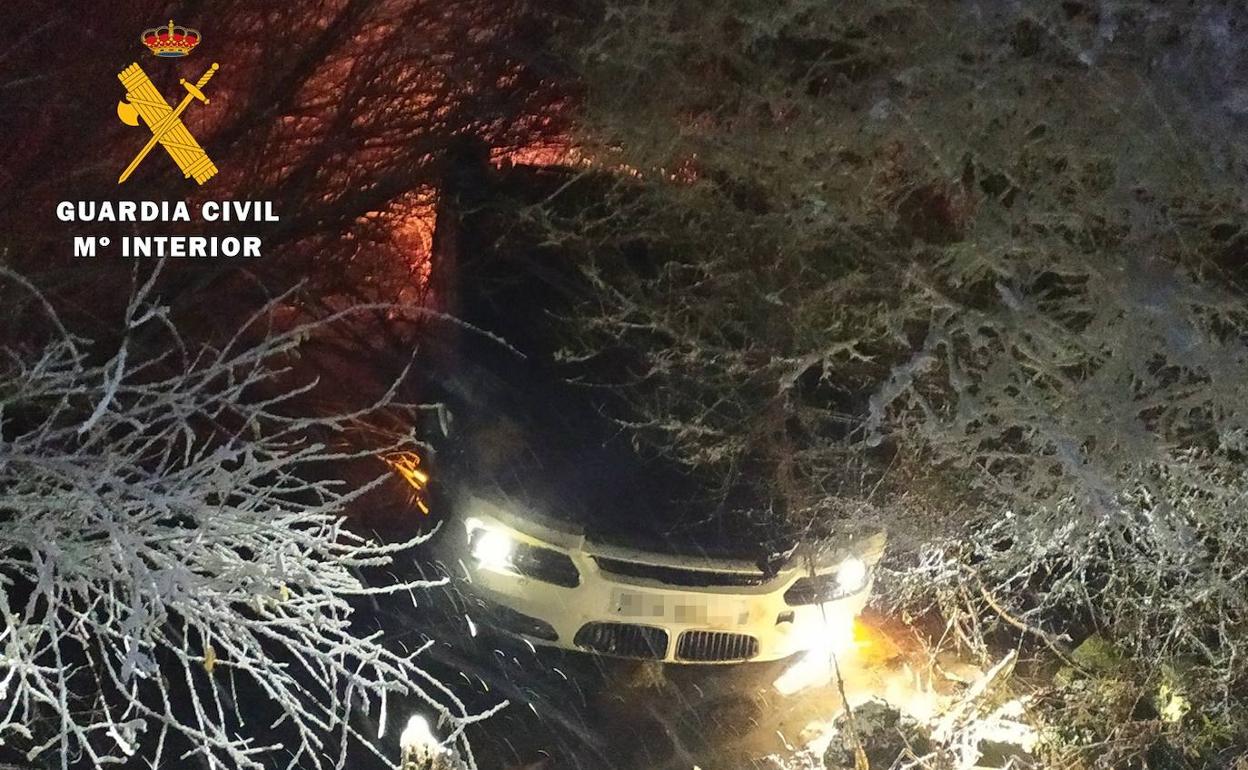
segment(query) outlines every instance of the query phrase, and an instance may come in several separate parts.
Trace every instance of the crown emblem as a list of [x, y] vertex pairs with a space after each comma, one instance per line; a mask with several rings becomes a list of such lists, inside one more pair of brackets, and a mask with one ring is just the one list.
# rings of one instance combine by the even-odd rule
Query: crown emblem
[[184, 57], [202, 41], [198, 30], [177, 26], [170, 20], [167, 26], [145, 30], [142, 36], [142, 41], [157, 57]]

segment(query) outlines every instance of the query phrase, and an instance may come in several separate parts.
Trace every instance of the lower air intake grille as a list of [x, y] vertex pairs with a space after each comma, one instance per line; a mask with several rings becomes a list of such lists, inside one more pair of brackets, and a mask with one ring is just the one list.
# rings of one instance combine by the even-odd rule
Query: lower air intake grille
[[680, 635], [677, 646], [676, 657], [680, 660], [700, 662], [724, 662], [749, 660], [759, 654], [759, 642], [755, 637], [743, 634], [711, 631], [686, 631]]
[[663, 629], [633, 624], [592, 622], [586, 624], [577, 632], [574, 642], [576, 646], [599, 653], [624, 657], [648, 659], [662, 659], [666, 653], [668, 634]]

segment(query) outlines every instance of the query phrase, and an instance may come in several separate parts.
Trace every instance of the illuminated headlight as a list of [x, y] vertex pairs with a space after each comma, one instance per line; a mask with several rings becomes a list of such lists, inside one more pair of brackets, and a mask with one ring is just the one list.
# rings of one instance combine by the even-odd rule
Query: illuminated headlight
[[519, 575], [565, 587], [576, 587], [580, 584], [579, 571], [569, 556], [553, 549], [519, 541], [505, 531], [481, 524], [469, 528], [469, 551], [478, 568], [491, 571]]
[[837, 569], [836, 574], [837, 584], [845, 595], [855, 593], [865, 587], [868, 575], [868, 570], [864, 560], [851, 556], [843, 560]]
[[869, 567], [859, 558], [850, 555], [841, 562], [834, 573], [800, 578], [784, 594], [785, 602], [791, 606], [797, 606], [823, 603], [840, 599], [858, 592], [864, 589], [869, 579]]
[[515, 548], [515, 541], [506, 533], [500, 530], [483, 527], [475, 530], [470, 534], [470, 548], [472, 557], [482, 569], [503, 570], [510, 566], [513, 552]]

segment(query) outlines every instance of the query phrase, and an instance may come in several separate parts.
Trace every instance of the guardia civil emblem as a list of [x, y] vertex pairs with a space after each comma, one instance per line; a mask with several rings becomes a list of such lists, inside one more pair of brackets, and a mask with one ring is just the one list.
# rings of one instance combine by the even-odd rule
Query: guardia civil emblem
[[[182, 115], [194, 100], [208, 105], [209, 101], [203, 90], [220, 66], [214, 62], [194, 84], [183, 78], [180, 82], [187, 92], [175, 107], [167, 103], [137, 61], [117, 74], [126, 91], [126, 98], [117, 104], [117, 113], [122, 122], [131, 126], [139, 126], [141, 121], [151, 132], [150, 138], [119, 177], [118, 184], [124, 183], [158, 143], [188, 179], [192, 178], [200, 185], [217, 173], [217, 168], [181, 120]], [[176, 26], [171, 19], [168, 26], [146, 30], [142, 37], [144, 43], [157, 57], [174, 58], [186, 56], [201, 42], [199, 31]]]

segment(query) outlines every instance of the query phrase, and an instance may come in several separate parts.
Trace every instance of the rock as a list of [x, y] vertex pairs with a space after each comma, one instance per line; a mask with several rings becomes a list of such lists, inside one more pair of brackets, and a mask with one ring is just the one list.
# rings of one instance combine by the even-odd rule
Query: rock
[[871, 768], [887, 768], [892, 766], [898, 757], [908, 750], [917, 755], [922, 755], [930, 751], [930, 739], [925, 728], [912, 719], [901, 714], [899, 710], [882, 701], [870, 701], [853, 709], [854, 731], [847, 730], [847, 714], [838, 718], [836, 734], [824, 755], [824, 762], [829, 770], [848, 769], [855, 768], [855, 749], [853, 735], [855, 731]]
[[1107, 672], [1118, 668], [1122, 663], [1123, 657], [1119, 649], [1099, 635], [1093, 635], [1084, 640], [1071, 654], [1071, 659], [1086, 669], [1097, 672]]

